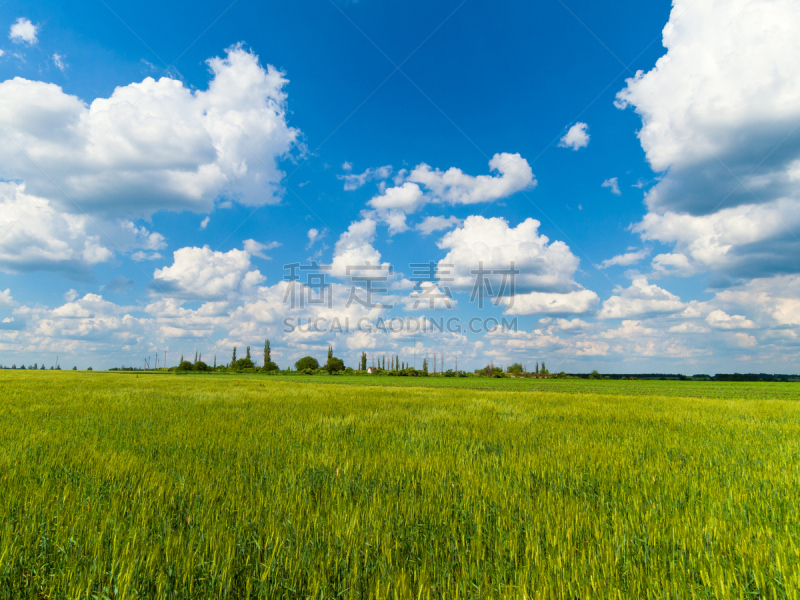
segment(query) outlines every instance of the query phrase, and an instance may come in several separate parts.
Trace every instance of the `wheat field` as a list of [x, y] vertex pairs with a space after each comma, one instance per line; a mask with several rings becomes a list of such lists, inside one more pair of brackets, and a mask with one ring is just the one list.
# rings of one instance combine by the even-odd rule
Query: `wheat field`
[[800, 402], [790, 398], [694, 398], [547, 392], [311, 384], [265, 378], [215, 378], [93, 373], [0, 371], [0, 598], [799, 598], [800, 591]]

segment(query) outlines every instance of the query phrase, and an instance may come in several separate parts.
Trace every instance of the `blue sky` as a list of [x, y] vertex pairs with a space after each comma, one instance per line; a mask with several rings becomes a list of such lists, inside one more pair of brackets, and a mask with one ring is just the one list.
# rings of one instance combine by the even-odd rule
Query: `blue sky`
[[[800, 106], [796, 53], [800, 12], [786, 0], [633, 3], [408, 2], [216, 3], [121, 3], [108, 0], [67, 7], [60, 3], [11, 2], [0, 6], [0, 205], [0, 364], [38, 363], [101, 367], [133, 364], [168, 348], [170, 361], [196, 350], [225, 363], [233, 345], [259, 347], [268, 336], [281, 367], [306, 354], [323, 356], [328, 343], [352, 366], [359, 354], [419, 356], [441, 353], [465, 367], [546, 360], [551, 370], [623, 372], [796, 372], [800, 308], [797, 252]], [[331, 306], [288, 307], [284, 264], [313, 260], [330, 265]], [[452, 264], [452, 308], [413, 306], [412, 263]], [[515, 317], [516, 329], [417, 333], [374, 329], [380, 321]], [[353, 282], [345, 268], [364, 261], [392, 266], [379, 306], [346, 305]], [[480, 310], [470, 298], [479, 260], [495, 271], [517, 265], [516, 289]], [[370, 331], [288, 331], [283, 319], [311, 318], [370, 323]], [[489, 279], [498, 293], [501, 275]]]

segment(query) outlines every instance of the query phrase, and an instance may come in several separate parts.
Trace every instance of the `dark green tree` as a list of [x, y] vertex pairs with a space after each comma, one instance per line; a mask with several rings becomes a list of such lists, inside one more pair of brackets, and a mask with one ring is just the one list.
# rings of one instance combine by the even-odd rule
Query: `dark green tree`
[[270, 344], [269, 340], [265, 340], [264, 353], [264, 363], [261, 370], [267, 372], [278, 371], [279, 367], [275, 363], [271, 361], [271, 351]]
[[547, 375], [548, 373], [547, 369], [546, 368], [544, 360], [541, 365], [541, 374], [543, 375]]
[[250, 346], [247, 346], [246, 349], [246, 358], [247, 360], [251, 360], [250, 351]]
[[361, 370], [366, 372], [367, 368], [367, 354], [368, 353], [364, 352], [361, 355]]
[[319, 364], [317, 360], [311, 356], [307, 356], [300, 359], [295, 363], [295, 367], [297, 371], [303, 371], [307, 369], [316, 370], [319, 368]]
[[198, 362], [198, 353], [197, 351], [195, 352], [194, 363], [196, 363]]
[[342, 359], [332, 356], [327, 360], [326, 365], [322, 368], [331, 374], [336, 372], [340, 372], [346, 370]]
[[236, 362], [237, 358], [236, 357], [236, 348], [234, 345], [232, 357], [231, 366], [234, 366]]
[[327, 358], [329, 359], [333, 357], [333, 350], [332, 346], [329, 346], [328, 349], [328, 354]]

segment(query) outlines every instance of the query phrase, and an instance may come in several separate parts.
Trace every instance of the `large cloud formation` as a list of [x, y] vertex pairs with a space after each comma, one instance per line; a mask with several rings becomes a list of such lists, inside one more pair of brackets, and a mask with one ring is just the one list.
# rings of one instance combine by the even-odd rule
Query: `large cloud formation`
[[25, 182], [27, 193], [54, 201], [66, 212], [79, 212], [73, 201], [85, 212], [131, 217], [146, 216], [158, 210], [209, 212], [220, 195], [247, 205], [259, 205], [278, 201], [282, 175], [276, 162], [293, 148], [300, 132], [286, 124], [286, 77], [272, 66], [261, 67], [257, 56], [237, 45], [228, 49], [226, 56], [207, 61], [213, 77], [206, 91], [193, 91], [180, 81], [164, 77], [156, 81], [151, 78], [116, 88], [109, 98], [98, 98], [88, 104], [56, 85], [17, 77], [0, 83], [0, 128], [7, 134], [0, 139], [0, 177]]
[[800, 270], [800, 263], [784, 258], [800, 251], [800, 241], [792, 232], [800, 222], [800, 70], [800, 35], [800, 11], [790, 3], [770, 0], [733, 0], [726, 2], [698, 2], [675, 0], [670, 19], [662, 34], [667, 52], [650, 72], [637, 74], [618, 95], [618, 107], [632, 106], [642, 118], [641, 144], [654, 171], [665, 173], [645, 198], [650, 213], [635, 229], [645, 239], [673, 245], [676, 251], [654, 257], [655, 272], [687, 275], [708, 270], [743, 277]]
[[210, 212], [218, 199], [256, 206], [277, 202], [281, 194], [279, 160], [298, 147], [299, 131], [289, 126], [286, 119], [286, 77], [272, 66], [261, 67], [257, 56], [237, 45], [228, 49], [226, 55], [206, 61], [213, 76], [206, 91], [193, 91], [179, 81], [165, 77], [117, 87], [109, 98], [99, 98], [88, 104], [56, 85], [17, 77], [0, 84], [0, 177], [13, 182], [0, 184], [0, 271], [56, 270], [72, 278], [90, 278], [93, 265], [111, 260], [115, 254], [136, 250], [132, 259], [157, 258], [166, 244], [163, 237], [133, 223], [160, 210]]
[[410, 173], [402, 172], [396, 180], [397, 185], [387, 189], [370, 200], [369, 204], [390, 227], [390, 233], [406, 231], [405, 215], [416, 212], [428, 203], [456, 205], [468, 205], [485, 202], [490, 202], [507, 197], [525, 189], [535, 187], [537, 183], [531, 168], [527, 161], [517, 153], [497, 153], [489, 162], [490, 169], [497, 172], [498, 176], [488, 175], [472, 176], [464, 173], [460, 168], [452, 167], [445, 171], [434, 169], [424, 163], [417, 165]]

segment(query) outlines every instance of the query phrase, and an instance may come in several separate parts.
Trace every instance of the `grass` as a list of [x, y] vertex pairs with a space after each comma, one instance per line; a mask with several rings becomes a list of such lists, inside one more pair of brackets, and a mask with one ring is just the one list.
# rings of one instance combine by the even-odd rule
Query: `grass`
[[[454, 387], [399, 387], [401, 378], [388, 378], [395, 387], [365, 386], [338, 378], [212, 377], [0, 371], [0, 598], [459, 598], [797, 598], [800, 587], [800, 403], [786, 397], [764, 399], [745, 392], [754, 384], [710, 384], [724, 387], [723, 398], [686, 398], [665, 391], [695, 389], [692, 382], [576, 382], [588, 387], [540, 385], [482, 390]], [[656, 395], [637, 393], [651, 384], [665, 384]], [[797, 390], [793, 384], [774, 384], [778, 390]]]
[[512, 378], [494, 379], [479, 377], [453, 378], [441, 377], [402, 377], [382, 375], [272, 375], [216, 372], [199, 374], [191, 373], [179, 375], [183, 377], [221, 377], [227, 379], [253, 379], [261, 381], [270, 380], [306, 384], [333, 384], [357, 386], [456, 388], [465, 389], [529, 392], [544, 392], [566, 394], [588, 394], [700, 398], [739, 399], [800, 399], [800, 383], [683, 381], [638, 380], [634, 381], [612, 380]]

